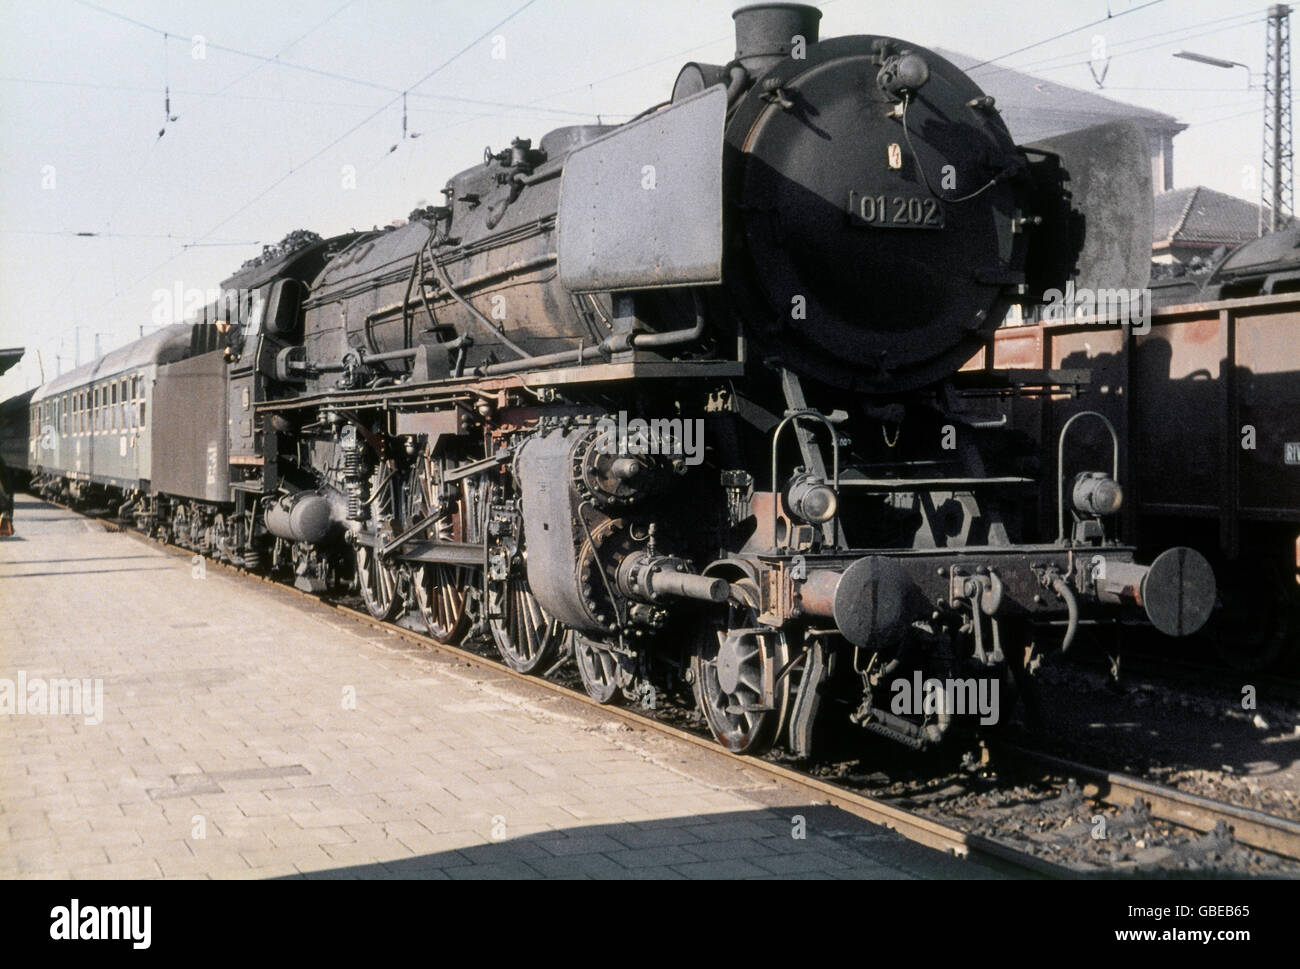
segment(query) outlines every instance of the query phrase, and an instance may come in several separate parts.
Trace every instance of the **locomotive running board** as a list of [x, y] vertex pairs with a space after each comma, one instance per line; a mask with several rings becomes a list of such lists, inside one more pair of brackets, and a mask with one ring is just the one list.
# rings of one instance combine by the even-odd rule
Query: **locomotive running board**
[[1095, 126], [1023, 146], [1028, 151], [1058, 156], [1069, 178], [1066, 186], [1071, 194], [1069, 226], [1048, 226], [1051, 236], [1059, 232], [1072, 236], [1077, 244], [1082, 235], [1073, 278], [1075, 289], [1145, 289], [1149, 283], [1154, 210], [1149, 143], [1143, 130], [1134, 122], [1122, 121]]

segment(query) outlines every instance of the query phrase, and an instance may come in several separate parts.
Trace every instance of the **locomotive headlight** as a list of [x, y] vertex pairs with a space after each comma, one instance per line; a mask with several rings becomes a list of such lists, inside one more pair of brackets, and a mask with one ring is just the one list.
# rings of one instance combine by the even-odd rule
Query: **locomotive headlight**
[[887, 58], [877, 77], [877, 84], [879, 88], [898, 100], [918, 90], [927, 83], [930, 77], [929, 66], [921, 56], [910, 51]]
[[1079, 514], [1087, 516], [1098, 517], [1113, 515], [1122, 507], [1123, 499], [1122, 487], [1107, 474], [1100, 472], [1083, 472], [1076, 476], [1072, 490], [1072, 500], [1074, 507]]
[[816, 476], [805, 473], [794, 476], [787, 490], [787, 504], [792, 514], [809, 524], [822, 524], [831, 520], [837, 513], [838, 499], [834, 490], [824, 481]]

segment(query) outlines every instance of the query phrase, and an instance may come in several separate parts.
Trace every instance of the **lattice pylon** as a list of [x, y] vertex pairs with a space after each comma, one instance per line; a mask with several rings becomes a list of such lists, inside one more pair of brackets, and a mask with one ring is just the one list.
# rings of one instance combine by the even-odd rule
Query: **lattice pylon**
[[1277, 4], [1269, 8], [1266, 52], [1265, 85], [1264, 137], [1261, 186], [1260, 234], [1284, 227], [1294, 214], [1294, 187], [1290, 33], [1289, 26], [1290, 6]]

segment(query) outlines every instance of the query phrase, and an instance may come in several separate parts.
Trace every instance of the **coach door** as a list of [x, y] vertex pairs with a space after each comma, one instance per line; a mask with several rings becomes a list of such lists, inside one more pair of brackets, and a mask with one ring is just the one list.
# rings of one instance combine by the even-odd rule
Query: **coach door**
[[52, 398], [53, 412], [51, 424], [53, 428], [52, 441], [52, 450], [49, 456], [50, 465], [65, 472], [72, 463], [68, 460], [70, 451], [69, 440], [68, 394], [64, 393]]

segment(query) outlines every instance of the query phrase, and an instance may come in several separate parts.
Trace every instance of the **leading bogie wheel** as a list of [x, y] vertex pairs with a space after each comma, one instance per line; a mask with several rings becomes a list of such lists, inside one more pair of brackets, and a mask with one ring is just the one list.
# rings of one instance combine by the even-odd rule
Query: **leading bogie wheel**
[[575, 631], [572, 635], [573, 656], [584, 688], [590, 697], [600, 704], [615, 704], [623, 698], [623, 682], [625, 678], [621, 676], [621, 657], [607, 646]]
[[694, 692], [700, 710], [716, 740], [726, 749], [737, 754], [761, 754], [773, 744], [786, 724], [789, 702], [788, 669], [788, 647], [784, 633], [757, 622], [757, 590], [740, 583], [733, 585], [742, 598], [732, 600], [702, 626], [691, 663]]

